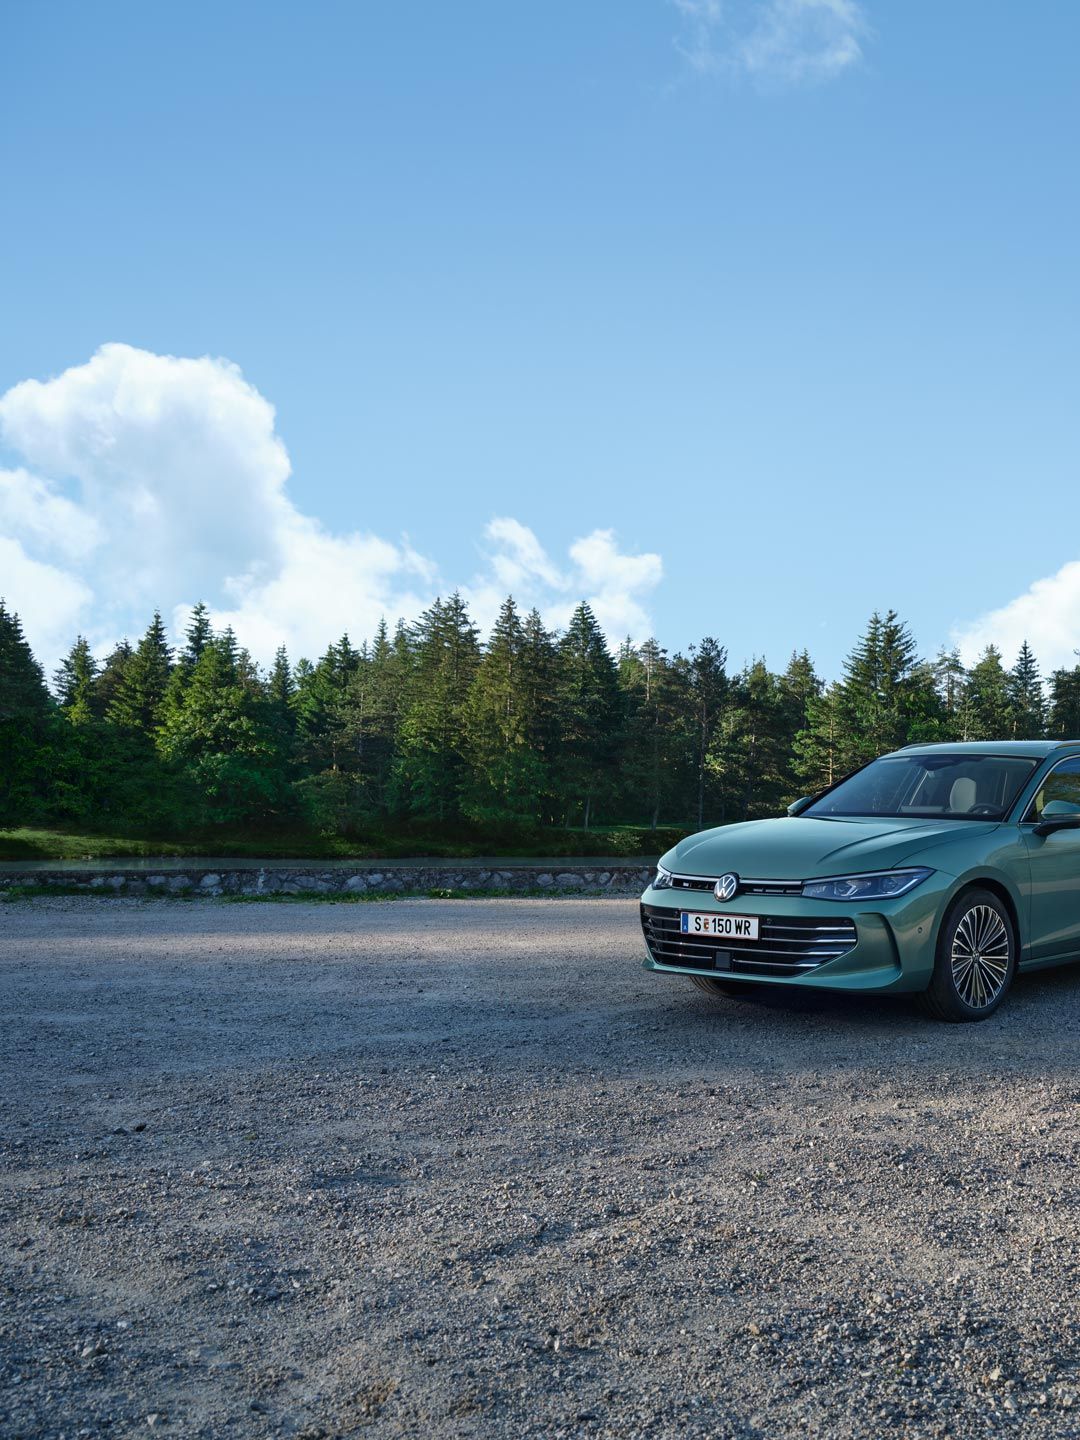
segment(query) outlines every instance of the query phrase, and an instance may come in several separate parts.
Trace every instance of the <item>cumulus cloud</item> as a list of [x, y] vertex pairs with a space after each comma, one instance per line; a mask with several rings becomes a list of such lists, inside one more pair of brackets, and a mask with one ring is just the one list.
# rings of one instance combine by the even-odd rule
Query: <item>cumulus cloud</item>
[[697, 72], [722, 71], [745, 74], [766, 83], [794, 84], [830, 80], [862, 59], [862, 42], [869, 28], [859, 0], [724, 0], [671, 0], [683, 19], [683, 29], [674, 43], [686, 61]]
[[990, 643], [1002, 652], [1007, 665], [1011, 663], [1024, 640], [1029, 642], [1045, 673], [1054, 668], [1075, 665], [1080, 638], [1080, 561], [1070, 561], [1053, 575], [1036, 580], [1028, 590], [1005, 605], [955, 629], [952, 638], [966, 664], [972, 664]]
[[[445, 593], [466, 577], [442, 575], [435, 561], [418, 553], [405, 538], [392, 540], [358, 530], [335, 531], [299, 509], [288, 490], [291, 466], [271, 405], [228, 360], [164, 356], [120, 344], [108, 344], [89, 360], [47, 381], [27, 380], [0, 396], [0, 441], [22, 459], [18, 468], [0, 470], [0, 592], [22, 616], [30, 639], [45, 663], [53, 664], [81, 628], [99, 648], [144, 628], [150, 611], [159, 606], [178, 634], [195, 600], [206, 599], [218, 627], [229, 623], [257, 657], [266, 661], [283, 642], [294, 656], [319, 654], [344, 629], [355, 637], [370, 636], [381, 618], [414, 617], [440, 592]], [[660, 557], [622, 555], [611, 532], [601, 531], [574, 542], [565, 567], [551, 560], [533, 531], [505, 516], [488, 524], [482, 549], [483, 568], [464, 589], [485, 626], [508, 590], [558, 624], [579, 596], [589, 597], [611, 633], [643, 635], [650, 628], [642, 600], [660, 579]]]
[[19, 614], [25, 633], [37, 656], [50, 671], [69, 644], [92, 597], [92, 591], [76, 577], [56, 567], [30, 557], [17, 540], [0, 533], [0, 597], [6, 600], [8, 608]]
[[644, 602], [662, 579], [662, 559], [655, 552], [631, 556], [620, 551], [614, 531], [600, 528], [570, 544], [567, 564], [561, 567], [552, 560], [532, 530], [513, 518], [497, 517], [483, 531], [487, 549], [485, 572], [462, 590], [480, 624], [489, 628], [506, 593], [512, 593], [523, 609], [538, 607], [549, 624], [563, 629], [580, 600], [587, 601], [613, 644], [628, 635], [638, 641], [650, 634], [651, 622]]

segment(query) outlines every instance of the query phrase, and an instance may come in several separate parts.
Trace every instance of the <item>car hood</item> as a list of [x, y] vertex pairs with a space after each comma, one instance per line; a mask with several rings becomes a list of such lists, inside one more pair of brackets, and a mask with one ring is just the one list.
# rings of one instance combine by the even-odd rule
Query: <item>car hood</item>
[[896, 867], [930, 849], [981, 831], [988, 833], [998, 828], [998, 821], [937, 821], [860, 817], [790, 817], [738, 823], [687, 837], [662, 858], [665, 867], [687, 875], [717, 876], [728, 871], [750, 879], [803, 879]]

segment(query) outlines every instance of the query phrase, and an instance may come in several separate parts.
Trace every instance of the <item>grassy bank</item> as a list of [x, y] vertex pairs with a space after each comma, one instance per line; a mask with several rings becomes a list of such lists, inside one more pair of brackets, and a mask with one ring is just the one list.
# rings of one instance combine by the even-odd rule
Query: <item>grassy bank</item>
[[496, 827], [449, 827], [412, 825], [368, 831], [358, 837], [320, 834], [302, 830], [214, 831], [168, 837], [146, 836], [28, 828], [0, 829], [0, 860], [72, 860], [212, 856], [225, 858], [280, 859], [401, 859], [421, 856], [458, 859], [498, 856], [509, 858], [551, 857], [586, 858], [597, 856], [654, 859], [686, 833], [685, 829], [618, 826], [585, 830]]

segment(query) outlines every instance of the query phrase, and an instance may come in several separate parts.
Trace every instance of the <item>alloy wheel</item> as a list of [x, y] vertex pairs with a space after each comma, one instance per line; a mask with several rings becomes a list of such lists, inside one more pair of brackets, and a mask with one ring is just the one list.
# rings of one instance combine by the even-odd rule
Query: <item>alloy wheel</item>
[[996, 1001], [1006, 983], [1010, 959], [1010, 936], [1001, 915], [990, 905], [976, 904], [964, 913], [955, 928], [951, 948], [952, 975], [957, 994], [972, 1009], [985, 1009]]

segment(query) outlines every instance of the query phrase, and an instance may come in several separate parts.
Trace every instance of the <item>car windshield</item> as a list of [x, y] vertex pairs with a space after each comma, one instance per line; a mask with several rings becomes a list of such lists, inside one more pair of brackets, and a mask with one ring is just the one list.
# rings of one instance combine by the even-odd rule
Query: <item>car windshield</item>
[[1009, 810], [1038, 763], [1035, 759], [977, 754], [914, 754], [883, 757], [849, 777], [802, 812], [806, 816], [897, 817], [985, 820], [1001, 819]]

